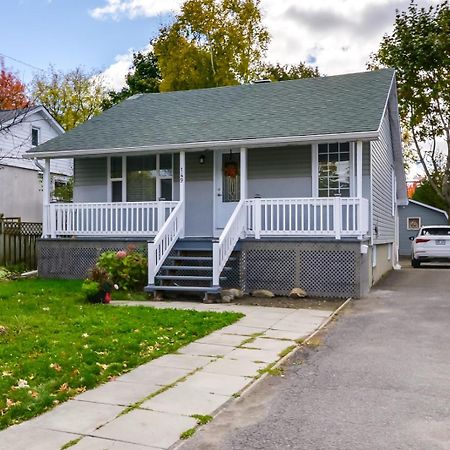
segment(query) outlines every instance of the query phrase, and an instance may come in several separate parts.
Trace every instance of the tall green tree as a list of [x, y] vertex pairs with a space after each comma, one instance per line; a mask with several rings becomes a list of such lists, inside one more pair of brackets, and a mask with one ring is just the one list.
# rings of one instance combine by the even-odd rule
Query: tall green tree
[[107, 109], [117, 103], [124, 100], [129, 97], [138, 93], [158, 93], [161, 81], [161, 76], [157, 58], [152, 50], [147, 52], [142, 51], [134, 53], [132, 65], [126, 77], [126, 86], [119, 91], [109, 91], [107, 96], [103, 102], [103, 109]]
[[[412, 199], [416, 200], [434, 207], [441, 209], [446, 210], [446, 203], [438, 196], [433, 188], [430, 183], [428, 179], [426, 179], [420, 183], [420, 184], [415, 190]], [[442, 184], [443, 173], [436, 173], [432, 175], [432, 177], [434, 182], [439, 186]]]
[[102, 103], [106, 94], [102, 79], [97, 72], [91, 71], [85, 71], [83, 68], [79, 67], [67, 72], [58, 71], [51, 65], [48, 70], [35, 76], [31, 84], [32, 97], [38, 103], [46, 107], [47, 109], [66, 131], [71, 129], [100, 113], [102, 110]]
[[173, 24], [160, 30], [160, 34], [154, 41], [154, 50], [157, 57], [162, 76], [161, 91], [166, 91], [230, 85], [248, 82], [256, 77], [269, 42], [269, 34], [262, 22], [260, 7], [261, 0], [186, 0]]
[[[407, 11], [397, 12], [393, 34], [384, 36], [377, 54], [373, 54], [368, 68], [376, 68], [382, 66], [392, 67], [396, 69], [399, 94], [399, 109], [403, 124], [410, 133], [414, 150], [425, 171], [429, 184], [439, 199], [444, 203], [446, 209], [450, 214], [450, 8], [446, 1], [428, 9], [420, 8], [412, 1]], [[437, 144], [440, 138], [446, 141], [446, 152], [440, 152]], [[433, 174], [442, 172], [442, 181], [438, 183]]]

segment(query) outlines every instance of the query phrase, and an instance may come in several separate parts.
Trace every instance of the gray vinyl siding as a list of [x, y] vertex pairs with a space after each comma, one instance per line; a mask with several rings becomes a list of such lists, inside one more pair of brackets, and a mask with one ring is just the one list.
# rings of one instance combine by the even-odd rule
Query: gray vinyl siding
[[248, 197], [252, 198], [258, 195], [264, 198], [311, 197], [312, 193], [311, 145], [296, 147], [267, 148], [257, 149], [250, 149], [248, 152]]
[[382, 123], [379, 140], [371, 142], [372, 164], [372, 230], [374, 239], [374, 243], [393, 242], [395, 238], [395, 218], [392, 213], [392, 206], [393, 188], [392, 184], [393, 156], [393, 152], [389, 119], [389, 115], [385, 114]]
[[411, 242], [409, 239], [410, 236], [416, 236], [417, 231], [407, 229], [407, 218], [420, 217], [422, 226], [429, 225], [447, 225], [447, 218], [443, 212], [436, 211], [426, 207], [410, 202], [407, 206], [401, 206], [398, 208], [399, 222], [399, 254], [402, 256], [409, 256], [411, 253]]
[[106, 158], [76, 158], [74, 161], [74, 202], [107, 202], [107, 162]]

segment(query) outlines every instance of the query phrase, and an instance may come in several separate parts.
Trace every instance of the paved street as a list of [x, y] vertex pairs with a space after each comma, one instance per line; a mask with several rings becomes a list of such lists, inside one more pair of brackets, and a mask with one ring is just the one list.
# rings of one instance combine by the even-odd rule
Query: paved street
[[269, 377], [223, 412], [182, 446], [182, 450], [246, 449], [365, 450], [435, 450], [450, 449], [450, 268], [445, 268], [406, 269], [392, 273], [365, 299], [356, 301], [330, 328], [321, 346], [297, 353], [286, 367], [284, 377]]

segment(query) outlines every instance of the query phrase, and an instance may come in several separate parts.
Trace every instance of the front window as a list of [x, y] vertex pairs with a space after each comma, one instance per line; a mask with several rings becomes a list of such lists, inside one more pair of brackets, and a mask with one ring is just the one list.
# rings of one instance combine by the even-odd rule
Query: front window
[[127, 157], [127, 201], [131, 202], [148, 201], [156, 201], [156, 155], [147, 155], [145, 156], [139, 156]]
[[110, 162], [110, 168], [111, 190], [111, 198], [112, 202], [122, 202], [122, 196], [123, 174], [123, 157], [111, 157]]
[[145, 155], [122, 157], [110, 157], [110, 187], [111, 201], [116, 202], [128, 201], [129, 202], [141, 202], [161, 200], [172, 201], [173, 167], [172, 154], [166, 154], [162, 155]]
[[346, 142], [344, 143], [327, 143], [318, 145], [318, 159], [319, 181], [318, 185], [319, 189], [319, 197], [332, 197], [336, 196], [349, 197], [350, 193], [351, 166], [350, 161], [350, 143]]

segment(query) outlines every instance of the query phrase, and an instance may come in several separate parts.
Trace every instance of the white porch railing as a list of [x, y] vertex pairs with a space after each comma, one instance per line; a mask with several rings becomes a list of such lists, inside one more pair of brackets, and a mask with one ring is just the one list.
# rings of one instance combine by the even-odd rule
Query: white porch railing
[[368, 232], [368, 200], [363, 198], [350, 198], [336, 197], [334, 198], [281, 198], [247, 199], [247, 234], [252, 235], [258, 239], [262, 236], [329, 236], [338, 239], [342, 237], [361, 237]]
[[154, 285], [155, 281], [155, 277], [177, 240], [183, 234], [184, 222], [184, 202], [179, 202], [166, 221], [152, 242], [148, 244], [148, 285]]
[[245, 231], [247, 223], [247, 209], [245, 200], [241, 200], [238, 204], [228, 222], [226, 226], [221, 234], [218, 242], [213, 243], [213, 286], [219, 286], [220, 275], [236, 244]]
[[213, 286], [219, 286], [220, 275], [236, 244], [242, 235], [250, 235], [258, 239], [264, 236], [311, 236], [324, 237], [329, 236], [338, 239], [342, 237], [353, 237], [362, 238], [368, 231], [368, 200], [363, 198], [290, 198], [246, 199], [239, 202], [221, 235], [218, 242], [213, 244]]
[[45, 207], [46, 217], [44, 217], [44, 234], [49, 235], [54, 238], [64, 236], [151, 236], [156, 235], [178, 203], [174, 201], [160, 201], [158, 202], [128, 202], [106, 203], [51, 203]]

